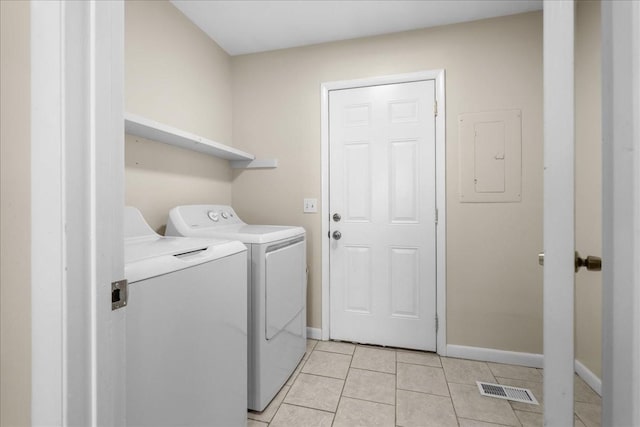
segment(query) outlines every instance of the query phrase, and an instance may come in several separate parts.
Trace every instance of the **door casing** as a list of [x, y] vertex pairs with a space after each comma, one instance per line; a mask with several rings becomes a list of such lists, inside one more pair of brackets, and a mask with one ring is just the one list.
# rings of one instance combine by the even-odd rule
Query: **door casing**
[[329, 323], [330, 309], [329, 286], [329, 258], [330, 242], [328, 238], [330, 213], [329, 206], [329, 91], [379, 85], [411, 82], [423, 80], [434, 80], [437, 106], [436, 127], [436, 208], [438, 212], [438, 220], [436, 226], [436, 313], [438, 317], [437, 344], [437, 353], [446, 357], [446, 198], [445, 175], [446, 156], [445, 135], [445, 69], [353, 80], [326, 82], [321, 84], [321, 128], [322, 220], [322, 320], [321, 340], [329, 340]]
[[111, 282], [124, 277], [122, 208], [124, 200], [124, 116], [123, 112], [124, 48], [124, 3], [103, 1], [71, 2], [57, 1], [31, 1], [31, 245], [32, 345], [31, 424], [36, 425], [125, 425], [124, 352], [124, 310], [111, 311]]
[[603, 153], [603, 265], [602, 420], [602, 426], [640, 425], [640, 307], [640, 198], [640, 2], [624, 2], [602, 1], [602, 121]]

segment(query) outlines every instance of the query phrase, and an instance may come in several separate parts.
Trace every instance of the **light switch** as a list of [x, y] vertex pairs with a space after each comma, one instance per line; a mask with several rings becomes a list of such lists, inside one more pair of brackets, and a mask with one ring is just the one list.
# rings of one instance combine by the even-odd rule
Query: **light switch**
[[317, 199], [313, 198], [305, 198], [304, 201], [304, 205], [303, 212], [306, 213], [317, 213]]

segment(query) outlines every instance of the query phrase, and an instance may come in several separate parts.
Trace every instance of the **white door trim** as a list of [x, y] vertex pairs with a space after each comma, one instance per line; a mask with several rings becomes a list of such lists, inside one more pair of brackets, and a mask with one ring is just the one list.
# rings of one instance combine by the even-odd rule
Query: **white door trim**
[[110, 282], [123, 276], [122, 218], [124, 171], [123, 85], [124, 37], [124, 8], [122, 2], [101, 2], [31, 1], [31, 191], [32, 361], [32, 385], [31, 420], [33, 425], [125, 425], [123, 369], [115, 369], [115, 353], [120, 337], [114, 334], [120, 314], [112, 315]]
[[410, 82], [424, 80], [435, 80], [436, 99], [438, 106], [438, 113], [436, 117], [436, 207], [438, 211], [438, 222], [436, 228], [437, 247], [436, 252], [436, 291], [437, 295], [436, 312], [439, 320], [437, 335], [437, 352], [441, 355], [446, 355], [446, 204], [445, 168], [446, 163], [445, 150], [445, 69], [404, 74], [343, 81], [326, 82], [321, 84], [321, 152], [322, 194], [322, 313], [322, 328], [321, 335], [323, 340], [328, 340], [330, 327], [329, 320], [330, 311], [329, 284], [329, 239], [327, 238], [329, 230], [329, 90], [356, 88], [359, 87]]
[[574, 267], [575, 236], [574, 227], [574, 165], [575, 161], [574, 96], [574, 1], [544, 1], [544, 35], [543, 39], [544, 61], [544, 205], [544, 290], [543, 294], [544, 370], [544, 424], [551, 426], [573, 425], [574, 417], [574, 287], [575, 276]]
[[604, 1], [602, 5], [602, 55], [603, 185], [603, 325], [602, 389], [603, 393], [602, 426], [640, 426], [640, 354], [640, 256], [640, 2], [612, 2]]

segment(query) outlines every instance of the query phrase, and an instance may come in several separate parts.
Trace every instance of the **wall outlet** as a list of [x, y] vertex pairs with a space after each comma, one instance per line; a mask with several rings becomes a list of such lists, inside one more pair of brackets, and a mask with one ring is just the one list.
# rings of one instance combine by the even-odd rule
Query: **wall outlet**
[[306, 213], [317, 213], [317, 199], [313, 198], [305, 198], [304, 201], [304, 205], [303, 212]]

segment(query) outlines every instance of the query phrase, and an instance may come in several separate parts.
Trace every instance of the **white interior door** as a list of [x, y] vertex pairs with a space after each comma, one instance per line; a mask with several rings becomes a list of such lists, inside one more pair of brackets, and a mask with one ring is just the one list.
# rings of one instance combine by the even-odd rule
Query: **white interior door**
[[436, 211], [435, 82], [431, 80], [329, 91], [329, 140], [330, 162], [329, 195], [331, 244], [330, 251], [330, 338], [351, 341], [434, 351], [436, 347]]

